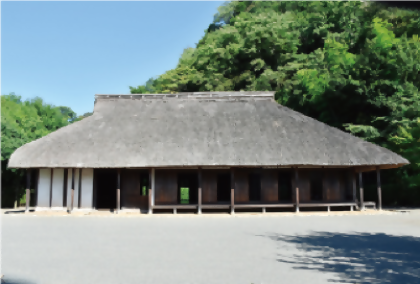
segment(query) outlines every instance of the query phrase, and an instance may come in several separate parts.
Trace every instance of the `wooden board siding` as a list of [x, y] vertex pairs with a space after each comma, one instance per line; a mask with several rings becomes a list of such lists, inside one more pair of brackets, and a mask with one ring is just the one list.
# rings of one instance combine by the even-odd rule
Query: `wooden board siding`
[[249, 187], [248, 176], [249, 170], [245, 169], [237, 168], [239, 169], [235, 169], [235, 194], [234, 199], [235, 197], [235, 203], [244, 203], [249, 202]]
[[[299, 183], [299, 202], [301, 203], [310, 202], [310, 186], [309, 173], [310, 169], [298, 169]], [[292, 183], [293, 193], [292, 198], [294, 203], [295, 201], [296, 203], [296, 196], [295, 192], [296, 186], [295, 180], [293, 175]]]
[[261, 202], [265, 202], [269, 203], [278, 202], [279, 198], [278, 191], [278, 171], [276, 170], [264, 169], [261, 173]]
[[177, 196], [177, 172], [174, 170], [155, 170], [155, 205], [162, 205], [177, 204], [178, 199]]
[[140, 208], [140, 197], [141, 199], [140, 190], [140, 174], [141, 174], [139, 170], [129, 169], [123, 169], [121, 172], [121, 208]]
[[217, 203], [217, 175], [222, 171], [216, 170], [203, 170], [202, 172], [203, 176], [202, 187], [202, 203], [204, 204], [208, 204]]
[[324, 200], [330, 202], [335, 202], [344, 201], [345, 199], [345, 189], [343, 171], [335, 170], [327, 170], [329, 171], [325, 171], [324, 181], [323, 186], [324, 186], [323, 190]]

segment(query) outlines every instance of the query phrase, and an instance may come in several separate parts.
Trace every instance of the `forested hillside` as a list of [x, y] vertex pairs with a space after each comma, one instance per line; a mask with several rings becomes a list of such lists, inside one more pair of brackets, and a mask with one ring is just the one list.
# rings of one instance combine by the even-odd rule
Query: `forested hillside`
[[[399, 169], [383, 171], [383, 197], [385, 205], [420, 205], [420, 17], [420, 11], [385, 6], [374, 2], [231, 2], [221, 6], [213, 22], [195, 48], [185, 49], [176, 68], [148, 81], [145, 85], [130, 87], [131, 93], [168, 93], [194, 91], [230, 91], [234, 90], [259, 91], [274, 90], [279, 103], [333, 126], [352, 133], [366, 140], [395, 151], [409, 160], [411, 164]], [[367, 191], [367, 199], [375, 199], [373, 183]]]
[[23, 145], [42, 137], [60, 128], [76, 121], [81, 120], [83, 116], [78, 117], [69, 107], [57, 107], [47, 104], [40, 98], [35, 98], [31, 100], [22, 101], [20, 96], [13, 94], [1, 95], [1, 165], [2, 175], [1, 179], [2, 201], [2, 207], [6, 206], [8, 207], [12, 206], [17, 194], [19, 200], [25, 201], [24, 176], [24, 171], [16, 169], [8, 169], [7, 164], [11, 154], [18, 148]]

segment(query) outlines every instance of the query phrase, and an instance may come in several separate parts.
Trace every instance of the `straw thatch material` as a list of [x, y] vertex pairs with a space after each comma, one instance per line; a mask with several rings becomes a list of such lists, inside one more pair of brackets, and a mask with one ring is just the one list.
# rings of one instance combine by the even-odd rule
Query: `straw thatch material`
[[274, 100], [274, 92], [207, 92], [203, 93], [184, 93], [172, 95], [96, 95], [94, 115], [56, 131], [44, 137], [20, 147], [12, 155], [9, 161], [10, 168], [48, 167], [81, 167], [98, 168], [184, 166], [265, 166], [298, 165], [335, 166], [390, 165], [401, 166], [409, 161], [386, 149], [364, 141], [349, 134], [308, 117], [278, 104]]

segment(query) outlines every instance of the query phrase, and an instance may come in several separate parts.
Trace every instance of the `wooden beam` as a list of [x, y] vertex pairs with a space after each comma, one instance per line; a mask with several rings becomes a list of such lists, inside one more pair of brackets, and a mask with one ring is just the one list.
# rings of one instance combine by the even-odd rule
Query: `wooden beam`
[[29, 212], [30, 198], [30, 191], [31, 173], [31, 168], [27, 169], [26, 178], [26, 208], [25, 212], [27, 213]]
[[359, 172], [359, 183], [360, 197], [360, 201], [361, 207], [360, 205], [361, 210], [364, 210], [365, 209], [364, 202], [364, 198], [363, 185], [362, 176], [362, 172]]
[[72, 173], [71, 190], [71, 198], [70, 213], [73, 209], [74, 203], [74, 196], [75, 180], [75, 170], [76, 169], [72, 168]]
[[235, 183], [234, 168], [231, 168], [230, 170], [230, 174], [231, 190], [231, 214], [233, 214], [235, 213], [234, 209], [234, 201], [235, 195], [234, 193]]
[[201, 214], [202, 212], [202, 170], [200, 167], [198, 170], [198, 214]]
[[378, 209], [381, 210], [382, 210], [382, 201], [381, 186], [380, 175], [380, 171], [379, 167], [376, 168], [377, 178], [377, 185], [378, 201]]
[[120, 181], [121, 173], [121, 169], [117, 169], [117, 196], [116, 213], [119, 213], [120, 209]]
[[295, 186], [296, 202], [296, 212], [299, 212], [299, 180], [298, 169], [299, 168], [295, 167]]

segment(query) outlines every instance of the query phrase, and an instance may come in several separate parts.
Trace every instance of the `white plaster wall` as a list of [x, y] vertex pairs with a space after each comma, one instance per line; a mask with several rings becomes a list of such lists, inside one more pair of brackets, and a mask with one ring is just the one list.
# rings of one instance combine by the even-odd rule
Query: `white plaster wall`
[[56, 168], [57, 169], [53, 169], [52, 190], [52, 198], [51, 207], [63, 207], [63, 203], [64, 185], [64, 169]]
[[37, 207], [50, 207], [49, 200], [50, 202], [50, 195], [51, 175], [51, 169], [47, 168], [49, 169], [40, 169], [39, 172], [38, 186], [37, 191], [38, 189], [37, 196], [38, 200], [37, 201]]
[[84, 168], [82, 171], [81, 188], [81, 204], [80, 208], [92, 208], [93, 202], [93, 169]]

